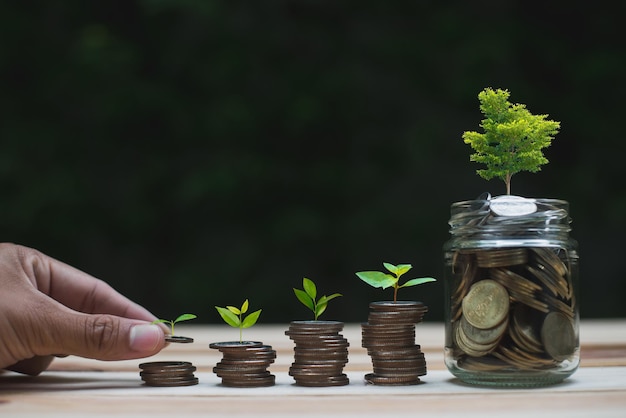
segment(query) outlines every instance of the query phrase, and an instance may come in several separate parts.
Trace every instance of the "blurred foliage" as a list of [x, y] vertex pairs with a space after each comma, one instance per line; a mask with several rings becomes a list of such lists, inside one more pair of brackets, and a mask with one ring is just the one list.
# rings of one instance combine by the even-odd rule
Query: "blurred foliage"
[[[515, 194], [569, 199], [581, 256], [582, 317], [626, 316], [626, 286], [621, 268], [626, 207], [621, 124], [626, 54], [621, 40], [626, 6], [620, 3], [570, 2], [565, 9], [542, 2], [540, 10], [521, 1], [436, 2], [312, 1], [241, 2], [201, 0], [120, 0], [100, 2], [26, 0], [0, 3], [0, 233], [3, 240], [31, 246], [95, 275], [164, 318], [182, 311], [197, 312], [200, 322], [220, 322], [212, 307], [251, 298], [264, 310], [264, 322], [286, 322], [308, 316], [291, 291], [305, 276], [315, 280], [321, 292], [339, 292], [345, 296], [327, 309], [326, 318], [360, 322], [366, 318], [368, 302], [386, 297], [358, 280], [355, 271], [380, 269], [383, 261], [413, 264], [416, 276], [442, 276], [441, 247], [448, 237], [449, 204], [483, 193], [503, 194], [501, 182], [480, 180], [461, 132], [477, 129], [481, 118], [476, 94], [486, 86], [510, 89], [512, 102], [525, 103], [530, 111], [561, 121], [562, 129], [544, 155], [551, 161], [538, 174], [519, 174], [515, 179]], [[427, 320], [442, 320], [444, 284], [440, 281], [405, 293], [404, 298], [423, 300], [430, 308]]]

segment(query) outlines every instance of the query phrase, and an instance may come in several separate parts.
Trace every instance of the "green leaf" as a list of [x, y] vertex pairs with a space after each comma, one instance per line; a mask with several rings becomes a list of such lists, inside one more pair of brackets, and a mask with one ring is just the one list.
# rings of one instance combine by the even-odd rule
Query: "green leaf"
[[327, 303], [318, 303], [315, 310], [315, 319], [316, 319], [325, 311], [327, 307]]
[[383, 262], [383, 266], [390, 272], [397, 275], [398, 267], [390, 263]]
[[249, 307], [249, 302], [247, 298], [243, 303], [241, 308], [241, 312], [242, 314], [247, 312]]
[[307, 295], [311, 297], [311, 299], [315, 300], [317, 296], [317, 291], [316, 286], [313, 281], [307, 278], [303, 278], [303, 288]]
[[176, 323], [178, 322], [191, 320], [197, 318], [197, 316], [193, 314], [183, 314], [174, 320], [175, 324]]
[[336, 293], [329, 296], [322, 296], [318, 301], [318, 305], [321, 304], [326, 304], [331, 300], [338, 297], [341, 297], [342, 295], [338, 293]]
[[484, 179], [499, 178], [505, 181], [507, 194], [510, 194], [511, 177], [521, 171], [537, 172], [548, 161], [543, 155], [542, 149], [548, 147], [560, 128], [560, 122], [548, 120], [546, 115], [534, 115], [522, 104], [513, 104], [508, 101], [510, 94], [508, 90], [494, 89], [488, 87], [479, 93], [480, 110], [485, 116], [480, 125], [484, 129], [484, 133], [469, 131], [464, 132], [462, 137], [464, 142], [472, 147], [475, 153], [470, 155], [470, 161], [486, 164], [486, 168], [477, 170], [478, 174]]
[[231, 312], [237, 315], [239, 315], [241, 314], [241, 310], [239, 308], [232, 306], [227, 306], [226, 308]]
[[304, 291], [299, 289], [293, 288], [294, 292], [299, 301], [312, 311], [314, 310], [314, 302], [312, 298]]
[[242, 324], [242, 328], [248, 328], [254, 325], [257, 321], [260, 315], [262, 310], [261, 309], [251, 313], [244, 319]]
[[398, 278], [407, 272], [412, 268], [412, 265], [410, 264], [401, 264], [397, 266], [397, 270], [396, 274]]
[[152, 324], [165, 323], [170, 323], [171, 321], [163, 319], [157, 319], [150, 323]]
[[222, 318], [227, 324], [233, 327], [237, 328], [241, 325], [240, 320], [238, 316], [228, 309], [215, 306], [217, 307], [215, 307]]
[[429, 282], [433, 282], [437, 280], [435, 279], [430, 277], [426, 277], [424, 278], [417, 278], [409, 280], [399, 287], [406, 287], [418, 285]]
[[385, 289], [393, 286], [397, 283], [398, 279], [397, 278], [385, 273], [374, 271], [365, 271], [361, 272], [357, 272], [356, 275], [362, 280], [367, 283], [376, 288], [380, 288]]

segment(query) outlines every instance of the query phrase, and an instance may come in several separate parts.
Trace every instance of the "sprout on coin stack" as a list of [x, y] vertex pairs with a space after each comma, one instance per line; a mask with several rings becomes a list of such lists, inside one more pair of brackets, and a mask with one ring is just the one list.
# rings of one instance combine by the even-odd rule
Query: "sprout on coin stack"
[[175, 324], [180, 322], [192, 320], [198, 317], [194, 314], [185, 313], [179, 316], [173, 320], [162, 319], [158, 319], [152, 322], [152, 324], [163, 323], [167, 323], [170, 327], [170, 334], [165, 336], [165, 340], [168, 342], [183, 343], [191, 343], [194, 341], [193, 338], [181, 336], [177, 336], [174, 334]]
[[322, 321], [318, 318], [326, 309], [329, 301], [343, 295], [337, 293], [317, 298], [317, 288], [314, 282], [307, 278], [303, 278], [303, 289], [293, 289], [298, 300], [313, 312], [314, 320], [304, 321], [291, 321], [289, 329], [285, 332], [294, 342], [294, 361], [289, 369], [289, 374], [294, 378], [296, 385], [314, 387], [348, 385], [349, 379], [342, 369], [348, 361], [348, 352], [349, 342], [340, 333], [343, 329], [345, 323], [337, 321]]
[[366, 382], [376, 385], [411, 385], [420, 383], [420, 377], [426, 374], [426, 361], [419, 345], [415, 344], [415, 325], [419, 323], [428, 309], [422, 302], [414, 301], [397, 301], [397, 294], [399, 289], [435, 281], [432, 277], [415, 278], [400, 284], [400, 278], [413, 267], [409, 264], [394, 265], [390, 263], [382, 263], [388, 272], [370, 271], [356, 272], [357, 277], [374, 287], [385, 289], [389, 287], [394, 287], [394, 297], [393, 301], [370, 302], [370, 310], [367, 323], [362, 324], [362, 345], [368, 352], [372, 359], [373, 367], [373, 372], [365, 375]]
[[256, 324], [261, 313], [261, 309], [246, 315], [249, 309], [249, 302], [247, 298], [239, 308], [233, 306], [215, 307], [222, 318], [227, 324], [235, 328], [239, 328], [239, 341], [218, 342], [210, 344], [210, 348], [219, 350], [223, 355], [223, 359], [213, 368], [213, 372], [222, 379], [222, 385], [232, 387], [256, 387], [273, 386], [276, 378], [267, 369], [276, 357], [276, 351], [272, 347], [261, 342], [243, 340], [243, 329], [249, 328]]
[[446, 336], [445, 363], [451, 372], [465, 382], [484, 385], [528, 387], [557, 383], [574, 373], [579, 364], [578, 313], [576, 286], [578, 271], [577, 242], [569, 237], [570, 226], [569, 205], [565, 200], [511, 196], [511, 176], [522, 171], [536, 172], [549, 161], [543, 156], [542, 149], [548, 147], [560, 127], [559, 122], [548, 120], [546, 115], [532, 115], [524, 105], [508, 103], [509, 91], [486, 88], [478, 95], [481, 111], [486, 117], [481, 123], [484, 133], [470, 131], [463, 133], [463, 140], [476, 151], [469, 159], [487, 166], [476, 172], [485, 179], [498, 178], [505, 182], [507, 195], [492, 197], [488, 192], [473, 200], [452, 203], [450, 223], [451, 239], [444, 245], [446, 305]]
[[[193, 373], [197, 369], [190, 362], [176, 361], [159, 361], [155, 362], [148, 362], [139, 364], [141, 378], [147, 386], [188, 386], [198, 384], [198, 380]], [[159, 319], [152, 322], [152, 324], [165, 323], [170, 326], [170, 334], [165, 336], [166, 342], [183, 343], [192, 343], [194, 338], [174, 335], [175, 324], [185, 321], [195, 319], [197, 315], [191, 314], [182, 314], [173, 320]]]

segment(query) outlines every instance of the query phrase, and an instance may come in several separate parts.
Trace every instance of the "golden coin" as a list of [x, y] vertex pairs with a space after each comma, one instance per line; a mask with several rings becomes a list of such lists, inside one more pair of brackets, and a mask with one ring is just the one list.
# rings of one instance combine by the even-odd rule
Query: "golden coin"
[[532, 249], [538, 257], [538, 258], [542, 260], [546, 266], [552, 269], [558, 275], [562, 277], [567, 275], [569, 272], [569, 270], [565, 264], [553, 249], [542, 247], [537, 247]]
[[576, 334], [572, 320], [565, 315], [559, 312], [550, 312], [546, 317], [543, 323], [541, 331], [541, 336], [546, 352], [554, 359], [558, 361], [563, 361], [570, 357], [575, 351], [578, 345], [578, 337]]
[[543, 353], [543, 345], [540, 340], [539, 333], [540, 324], [542, 323], [542, 315], [539, 311], [532, 309], [528, 306], [523, 304], [517, 304], [513, 311], [511, 325], [509, 328], [509, 334], [514, 342], [520, 347], [526, 351], [533, 353]]
[[480, 344], [472, 341], [465, 335], [461, 326], [457, 326], [455, 329], [455, 342], [458, 347], [465, 353], [470, 356], [475, 357], [480, 357], [486, 355], [490, 353], [497, 347], [498, 343], [497, 341], [491, 344]]
[[509, 295], [505, 287], [493, 280], [486, 279], [473, 284], [468, 293], [463, 300], [462, 304], [463, 314], [467, 321], [476, 328], [485, 329], [493, 328], [502, 322], [508, 314], [509, 306]]
[[497, 342], [502, 336], [506, 330], [509, 322], [506, 319], [496, 326], [492, 328], [485, 329], [481, 329], [473, 326], [467, 321], [465, 317], [462, 317], [459, 322], [462, 330], [466, 337], [473, 342], [484, 345], [490, 345]]
[[511, 249], [484, 250], [476, 252], [476, 258], [479, 267], [488, 268], [502, 267], [525, 264], [528, 260], [528, 254], [526, 248], [515, 248]]

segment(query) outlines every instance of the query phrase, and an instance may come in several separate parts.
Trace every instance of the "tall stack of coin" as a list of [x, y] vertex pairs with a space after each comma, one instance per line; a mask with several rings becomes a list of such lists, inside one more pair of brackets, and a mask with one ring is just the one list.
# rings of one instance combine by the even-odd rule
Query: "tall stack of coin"
[[371, 357], [373, 365], [373, 373], [365, 374], [365, 379], [368, 383], [378, 385], [408, 385], [420, 383], [420, 377], [426, 374], [426, 361], [419, 345], [415, 344], [415, 325], [421, 321], [428, 309], [422, 302], [404, 301], [397, 302], [374, 302], [370, 304], [370, 311], [367, 323], [362, 324], [362, 345]]
[[140, 375], [145, 384], [149, 386], [188, 386], [198, 384], [198, 380], [193, 373], [196, 369], [190, 362], [172, 361], [161, 361], [144, 363], [139, 365], [141, 370]]
[[223, 355], [222, 360], [213, 368], [213, 372], [218, 376], [222, 378], [222, 385], [232, 387], [256, 387], [273, 386], [275, 383], [275, 376], [266, 369], [276, 360], [276, 351], [270, 346], [260, 342], [248, 341], [241, 342], [223, 342], [210, 344], [210, 348], [219, 350]]
[[349, 342], [340, 333], [345, 325], [341, 322], [333, 321], [293, 321], [288, 330], [284, 332], [295, 342], [294, 353], [294, 361], [289, 369], [289, 375], [294, 378], [296, 385], [314, 387], [347, 385], [350, 379], [343, 373], [343, 369], [348, 360], [348, 352]]

